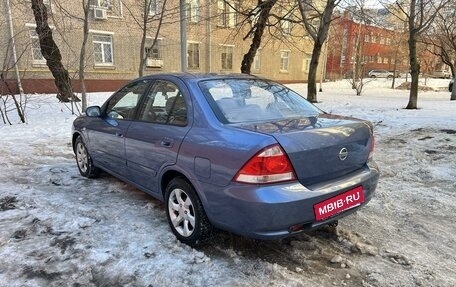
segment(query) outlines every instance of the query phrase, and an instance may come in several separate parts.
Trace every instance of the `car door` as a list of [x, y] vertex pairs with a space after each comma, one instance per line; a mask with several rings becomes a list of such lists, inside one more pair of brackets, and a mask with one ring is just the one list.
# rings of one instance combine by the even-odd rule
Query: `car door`
[[158, 176], [162, 168], [166, 166], [175, 164], [180, 146], [191, 125], [192, 112], [190, 96], [184, 84], [180, 82], [169, 80], [156, 80], [142, 102], [141, 106], [138, 110], [138, 115], [137, 120], [131, 124], [128, 130], [125, 143], [126, 148], [127, 166], [130, 179], [137, 184], [152, 192], [158, 192]]
[[137, 112], [137, 107], [141, 97], [145, 92], [150, 84], [150, 80], [142, 80], [131, 83], [114, 94], [107, 102], [104, 107], [103, 116], [95, 120], [91, 125], [88, 135], [91, 147], [93, 159], [97, 165], [121, 176], [127, 176], [125, 149], [125, 135], [129, 127]]

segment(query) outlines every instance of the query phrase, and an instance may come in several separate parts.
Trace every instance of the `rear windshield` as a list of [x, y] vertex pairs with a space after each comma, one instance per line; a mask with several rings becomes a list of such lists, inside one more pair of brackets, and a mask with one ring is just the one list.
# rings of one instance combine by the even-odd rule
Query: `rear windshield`
[[301, 117], [314, 117], [322, 112], [298, 94], [282, 85], [272, 82], [264, 80], [252, 79], [218, 79], [216, 80], [209, 80], [200, 82], [200, 87], [219, 118], [222, 122], [229, 123], [239, 123], [261, 121], [278, 120]]

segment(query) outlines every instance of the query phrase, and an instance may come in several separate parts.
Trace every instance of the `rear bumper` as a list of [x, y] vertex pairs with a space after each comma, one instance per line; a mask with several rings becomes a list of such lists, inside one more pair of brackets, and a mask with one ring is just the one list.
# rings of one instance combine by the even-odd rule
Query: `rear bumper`
[[[303, 230], [313, 229], [344, 217], [352, 213], [368, 203], [373, 196], [379, 177], [379, 171], [375, 163], [371, 162], [364, 168], [348, 175], [326, 182], [306, 187], [298, 182], [262, 186], [239, 184], [232, 184], [222, 191], [214, 189], [210, 192], [206, 192], [207, 201], [205, 205], [206, 211], [210, 220], [215, 226], [247, 237], [259, 239], [277, 239], [287, 237]], [[342, 212], [322, 221], [316, 221], [313, 206], [318, 203], [352, 189], [362, 185], [364, 194], [364, 202], [360, 205]], [[291, 226], [300, 226], [299, 231], [291, 231]]]

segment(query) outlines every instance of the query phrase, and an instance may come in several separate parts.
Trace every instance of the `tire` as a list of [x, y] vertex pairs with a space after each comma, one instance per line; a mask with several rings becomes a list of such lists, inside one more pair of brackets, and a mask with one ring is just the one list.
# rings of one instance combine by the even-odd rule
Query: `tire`
[[78, 168], [79, 171], [82, 176], [89, 178], [94, 178], [98, 177], [100, 173], [100, 169], [94, 166], [93, 163], [92, 159], [81, 137], [80, 136], [76, 139], [75, 144], [75, 153], [76, 161]]
[[166, 188], [165, 199], [166, 211], [168, 222], [172, 231], [179, 241], [191, 246], [196, 246], [209, 240], [212, 234], [212, 227], [208, 219], [200, 200], [191, 184], [181, 177], [177, 177], [172, 179]]
[[371, 75], [370, 78], [376, 78], [376, 76], [375, 75]]
[[388, 79], [392, 79], [394, 77], [392, 75], [388, 75], [387, 78]]

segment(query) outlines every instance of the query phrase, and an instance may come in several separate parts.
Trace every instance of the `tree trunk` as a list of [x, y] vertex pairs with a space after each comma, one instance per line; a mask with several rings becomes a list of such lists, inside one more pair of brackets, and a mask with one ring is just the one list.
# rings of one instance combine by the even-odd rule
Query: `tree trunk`
[[247, 74], [251, 74], [251, 66], [254, 60], [257, 51], [261, 44], [261, 40], [272, 8], [277, 1], [278, 0], [270, 0], [263, 2], [260, 0], [258, 2], [258, 7], [261, 9], [259, 15], [258, 20], [255, 25], [254, 30], [254, 35], [250, 47], [248, 51], [244, 56], [241, 65], [241, 73]]
[[456, 100], [456, 83], [453, 83], [451, 94], [450, 100], [452, 101]]
[[324, 10], [320, 19], [320, 23], [316, 34], [310, 31], [307, 16], [305, 12], [304, 1], [301, 0], [299, 3], [299, 7], [301, 15], [303, 18], [304, 25], [308, 33], [312, 38], [314, 40], [314, 44], [308, 76], [307, 99], [309, 102], [316, 103], [317, 101], [317, 92], [316, 77], [319, 61], [319, 59], [323, 45], [327, 38], [330, 25], [332, 18], [333, 11], [338, 2], [337, 0], [327, 0]]
[[40, 46], [42, 55], [46, 59], [46, 63], [54, 78], [59, 92], [58, 99], [64, 102], [69, 102], [74, 96], [68, 71], [64, 67], [62, 63], [62, 57], [58, 47], [53, 39], [52, 32], [48, 24], [48, 18], [46, 6], [44, 5], [43, 0], [31, 0], [36, 26], [36, 31], [39, 37]]
[[80, 52], [79, 67], [79, 77], [81, 90], [82, 106], [82, 113], [83, 111], [84, 113], [87, 108], [87, 99], [85, 81], [85, 74], [84, 76], [85, 68], [85, 64], [86, 44], [88, 39], [89, 29], [88, 16], [89, 18], [89, 1], [83, 0], [82, 1], [83, 8], [84, 14], [83, 36], [83, 40]]
[[397, 75], [396, 69], [397, 71], [397, 61], [398, 53], [398, 49], [396, 46], [395, 56], [394, 56], [393, 73], [393, 77], [392, 82], [391, 89], [394, 89], [395, 87], [396, 73]]
[[146, 0], [144, 1], [143, 20], [142, 35], [141, 39], [140, 50], [140, 62], [138, 70], [138, 76], [141, 77], [143, 76], [146, 59], [145, 46], [146, 39], [147, 33], [147, 28], [149, 13], [150, 9], [151, 1]]
[[409, 38], [408, 42], [409, 46], [409, 52], [411, 75], [412, 80], [411, 81], [411, 86], [409, 100], [408, 104], [406, 109], [417, 109], [418, 87], [419, 76], [420, 70], [420, 65], [417, 58], [417, 52], [416, 41], [417, 43], [416, 37], [417, 37], [415, 29], [410, 29], [409, 34]]
[[321, 43], [317, 40], [314, 45], [310, 64], [308, 77], [307, 96], [307, 100], [312, 103], [317, 103], [317, 90], [316, 79], [319, 62], [319, 58], [321, 53], [322, 45], [324, 43]]

